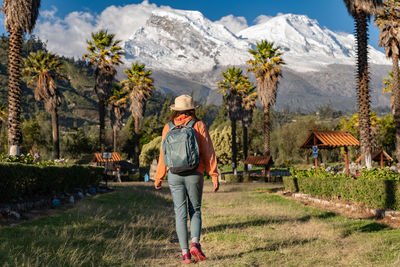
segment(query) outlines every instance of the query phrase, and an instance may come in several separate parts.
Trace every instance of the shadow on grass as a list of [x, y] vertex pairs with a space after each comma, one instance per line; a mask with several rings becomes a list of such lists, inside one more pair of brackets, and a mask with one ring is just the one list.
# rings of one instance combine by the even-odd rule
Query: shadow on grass
[[338, 214], [331, 212], [324, 212], [323, 214], [317, 215], [312, 216], [319, 219], [326, 219], [336, 217], [338, 216]]
[[341, 233], [341, 237], [345, 238], [353, 234], [354, 233], [362, 232], [363, 233], [368, 233], [377, 232], [390, 229], [391, 228], [385, 225], [373, 222], [362, 225], [358, 224], [349, 226], [344, 228]]
[[236, 258], [240, 258], [246, 255], [251, 253], [258, 252], [277, 251], [286, 248], [294, 247], [299, 245], [301, 246], [314, 241], [318, 239], [317, 238], [313, 238], [311, 239], [290, 239], [279, 241], [274, 241], [263, 247], [258, 247], [247, 251], [241, 252], [234, 254], [225, 255], [221, 256], [217, 256], [218, 261], [219, 260]]
[[299, 218], [290, 219], [286, 218], [274, 218], [258, 219], [242, 222], [224, 224], [220, 224], [215, 226], [209, 227], [207, 227], [203, 229], [204, 233], [223, 231], [227, 229], [238, 228], [245, 228], [255, 226], [259, 226], [271, 224], [277, 224], [289, 222], [303, 222], [303, 223], [308, 221], [313, 217], [309, 215], [307, 215]]

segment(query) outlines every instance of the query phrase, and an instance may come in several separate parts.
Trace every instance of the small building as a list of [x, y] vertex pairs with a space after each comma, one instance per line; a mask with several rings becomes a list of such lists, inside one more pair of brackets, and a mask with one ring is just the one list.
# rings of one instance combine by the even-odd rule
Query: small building
[[105, 166], [106, 164], [107, 163], [111, 165], [112, 166], [119, 165], [119, 163], [123, 160], [118, 152], [112, 152], [111, 154], [111, 158], [109, 159], [105, 159], [102, 157], [102, 153], [95, 153], [93, 158], [91, 162], [92, 165], [101, 166]]
[[250, 164], [258, 166], [264, 166], [265, 172], [265, 173], [268, 177], [268, 181], [269, 183], [271, 178], [270, 169], [273, 164], [272, 156], [270, 155], [267, 156], [248, 156], [245, 161], [244, 163], [246, 164]]
[[[346, 173], [349, 174], [348, 164], [348, 146], [360, 146], [359, 141], [353, 136], [349, 133], [344, 131], [319, 131], [313, 130], [309, 135], [302, 144], [301, 148], [311, 148], [316, 147], [319, 149], [332, 149], [342, 147], [344, 147], [345, 159]], [[317, 157], [313, 157], [315, 158], [315, 167], [317, 167]]]
[[[384, 166], [384, 161], [393, 161], [393, 160], [386, 151], [382, 150], [378, 150], [380, 151], [374, 151], [372, 154], [372, 160], [376, 162], [380, 162], [380, 167], [383, 168]], [[361, 155], [356, 161], [356, 162], [360, 162], [361, 160]]]

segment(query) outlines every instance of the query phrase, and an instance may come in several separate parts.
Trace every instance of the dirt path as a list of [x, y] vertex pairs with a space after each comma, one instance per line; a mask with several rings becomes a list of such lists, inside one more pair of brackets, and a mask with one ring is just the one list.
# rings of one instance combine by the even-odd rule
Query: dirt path
[[[194, 266], [396, 266], [400, 266], [400, 229], [395, 230], [373, 221], [348, 219], [342, 216], [310, 207], [278, 195], [267, 193], [267, 184], [223, 184], [219, 193], [211, 193], [211, 182], [206, 182], [203, 199], [203, 231], [201, 244], [209, 260]], [[174, 218], [171, 198], [168, 188], [155, 192], [151, 184], [131, 183], [122, 186], [114, 193], [103, 195], [96, 198], [83, 200], [73, 209], [60, 212], [51, 217], [39, 219], [12, 227], [0, 227], [0, 266], [180, 266], [179, 259], [180, 248], [174, 233]]]

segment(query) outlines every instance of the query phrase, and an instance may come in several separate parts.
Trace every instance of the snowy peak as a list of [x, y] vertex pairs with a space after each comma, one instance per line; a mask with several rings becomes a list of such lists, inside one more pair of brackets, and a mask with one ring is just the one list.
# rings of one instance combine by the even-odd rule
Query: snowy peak
[[238, 36], [254, 41], [258, 41], [262, 39], [271, 40], [280, 45], [283, 50], [292, 53], [290, 54], [309, 53], [325, 54], [333, 57], [340, 56], [351, 57], [351, 47], [347, 47], [348, 43], [344, 44], [340, 43], [333, 32], [327, 29], [322, 29], [317, 21], [311, 19], [304, 15], [299, 15], [288, 14], [275, 17], [264, 23], [250, 27], [238, 33]]
[[[200, 12], [192, 11], [174, 10], [176, 11], [154, 11], [147, 21], [145, 26], [139, 29], [130, 39], [125, 42], [126, 58], [129, 60], [139, 60], [152, 67], [157, 68], [187, 72], [196, 72], [207, 71], [223, 62], [229, 61], [228, 64], [242, 64], [246, 59], [243, 55], [243, 50], [249, 48], [248, 42], [240, 40], [222, 25], [214, 23], [204, 17]], [[239, 56], [236, 61], [231, 59], [231, 54], [238, 54]]]
[[[285, 14], [273, 17], [262, 23], [246, 28], [235, 35], [224, 26], [209, 20], [198, 11], [172, 10], [154, 10], [145, 25], [133, 34], [125, 43], [126, 59], [130, 61], [140, 61], [152, 68], [161, 69], [168, 71], [189, 73], [209, 71], [221, 66], [236, 65], [243, 65], [250, 57], [248, 50], [253, 47], [257, 41], [264, 40], [272, 41], [281, 48], [284, 53], [283, 57], [288, 67], [298, 71], [316, 71], [329, 64], [355, 64], [354, 36], [350, 34], [336, 33], [320, 26], [318, 22], [304, 15]], [[389, 64], [382, 53], [370, 47], [370, 59], [373, 64]]]

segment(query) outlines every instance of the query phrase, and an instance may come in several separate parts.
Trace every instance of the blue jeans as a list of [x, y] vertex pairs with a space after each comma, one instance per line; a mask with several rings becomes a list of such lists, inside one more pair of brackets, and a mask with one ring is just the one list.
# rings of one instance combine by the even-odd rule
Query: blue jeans
[[185, 176], [182, 176], [168, 172], [168, 184], [171, 192], [174, 206], [176, 226], [176, 230], [181, 248], [184, 249], [188, 249], [188, 239], [187, 218], [187, 214], [189, 211], [190, 223], [191, 238], [196, 237], [200, 240], [201, 228], [201, 203], [204, 179], [203, 175], [197, 172], [193, 174]]

